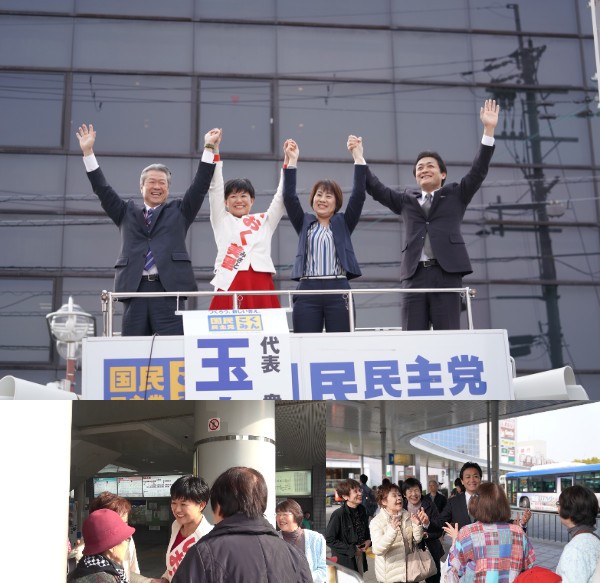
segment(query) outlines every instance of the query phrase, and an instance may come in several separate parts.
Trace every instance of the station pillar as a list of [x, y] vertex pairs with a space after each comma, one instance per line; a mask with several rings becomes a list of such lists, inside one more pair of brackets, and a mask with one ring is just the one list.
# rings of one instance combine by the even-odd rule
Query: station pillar
[[[275, 401], [198, 401], [195, 406], [194, 459], [194, 472], [205, 479], [210, 486], [223, 471], [233, 466], [245, 466], [258, 470], [265, 478], [268, 489], [268, 502], [265, 516], [274, 526], [275, 522], [275, 480], [276, 458], [275, 435]], [[206, 512], [209, 522], [213, 521], [212, 510], [208, 504]]]

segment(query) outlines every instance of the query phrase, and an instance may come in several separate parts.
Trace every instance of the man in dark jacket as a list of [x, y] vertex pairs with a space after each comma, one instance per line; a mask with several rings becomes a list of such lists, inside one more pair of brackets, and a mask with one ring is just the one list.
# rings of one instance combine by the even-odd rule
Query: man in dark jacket
[[439, 492], [439, 482], [435, 479], [431, 479], [428, 483], [428, 490], [429, 492], [428, 496], [435, 505], [439, 513], [441, 513], [446, 505], [447, 499], [444, 495]]
[[313, 583], [307, 559], [298, 549], [279, 538], [272, 526], [263, 516], [267, 506], [267, 485], [261, 473], [249, 467], [232, 467], [216, 478], [211, 490], [211, 505], [214, 516], [215, 527], [188, 551], [173, 579], [173, 583], [290, 583]]

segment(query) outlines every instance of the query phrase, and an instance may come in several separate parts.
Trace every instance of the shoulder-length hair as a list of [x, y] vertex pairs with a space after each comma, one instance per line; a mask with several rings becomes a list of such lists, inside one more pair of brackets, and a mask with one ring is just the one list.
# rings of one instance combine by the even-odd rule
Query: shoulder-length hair
[[301, 526], [304, 515], [303, 511], [298, 502], [292, 499], [287, 499], [277, 504], [276, 508], [276, 512], [290, 512], [293, 516], [294, 520], [298, 526]]
[[477, 520], [483, 523], [509, 522], [511, 513], [510, 506], [506, 495], [503, 489], [498, 485], [492, 482], [482, 482], [475, 493], [470, 497], [468, 508], [471, 515]]
[[599, 512], [599, 503], [597, 497], [591, 489], [581, 485], [576, 485], [565, 488], [559, 496], [559, 516], [564, 519], [569, 519], [576, 525], [582, 525], [595, 526], [596, 522], [596, 518]]
[[337, 212], [341, 209], [343, 202], [343, 195], [342, 190], [338, 183], [332, 180], [324, 179], [325, 180], [320, 180], [313, 185], [310, 193], [309, 200], [311, 208], [313, 207], [313, 203], [316, 193], [319, 189], [326, 192], [329, 192], [334, 195], [336, 203], [335, 208], [335, 212]]
[[382, 484], [377, 490], [377, 497], [376, 495], [377, 504], [381, 507], [383, 507], [383, 501], [386, 500], [389, 494], [392, 490], [396, 490], [401, 495], [400, 487], [396, 484], [391, 482], [382, 483]]

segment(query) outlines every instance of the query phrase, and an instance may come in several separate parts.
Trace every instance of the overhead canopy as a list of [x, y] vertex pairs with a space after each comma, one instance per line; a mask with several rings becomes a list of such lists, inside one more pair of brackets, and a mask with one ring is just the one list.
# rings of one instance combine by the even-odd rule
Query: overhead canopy
[[[329, 401], [327, 409], [327, 448], [334, 451], [378, 458], [388, 452], [418, 453], [420, 451], [410, 444], [411, 439], [426, 433], [467, 425], [485, 423], [488, 418], [490, 401], [433, 401]], [[499, 418], [511, 418], [566, 407], [580, 405], [585, 402], [557, 401], [498, 401]]]

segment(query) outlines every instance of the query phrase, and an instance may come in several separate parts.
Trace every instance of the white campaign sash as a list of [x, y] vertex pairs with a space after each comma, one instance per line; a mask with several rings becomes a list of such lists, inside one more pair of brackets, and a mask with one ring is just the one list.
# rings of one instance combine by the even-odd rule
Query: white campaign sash
[[168, 562], [167, 573], [170, 582], [172, 580], [181, 562], [188, 551], [201, 537], [197, 536], [193, 533], [170, 551], [168, 557]]
[[227, 250], [222, 262], [215, 271], [215, 275], [210, 283], [217, 289], [228, 291], [237, 273], [249, 264], [251, 251], [257, 239], [257, 235], [266, 222], [266, 213], [250, 214], [243, 217], [237, 224], [239, 232], [228, 246]]

